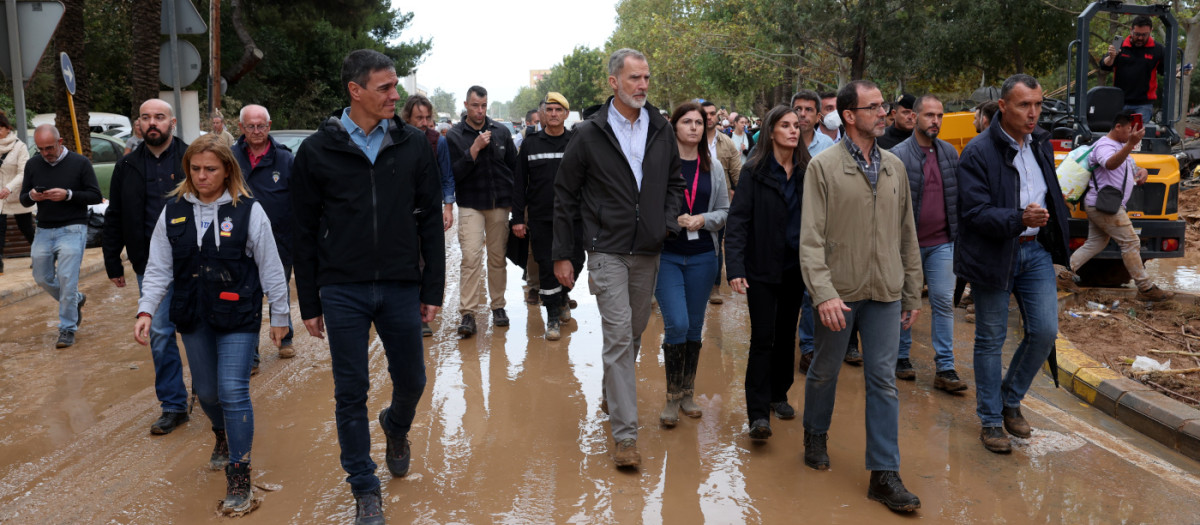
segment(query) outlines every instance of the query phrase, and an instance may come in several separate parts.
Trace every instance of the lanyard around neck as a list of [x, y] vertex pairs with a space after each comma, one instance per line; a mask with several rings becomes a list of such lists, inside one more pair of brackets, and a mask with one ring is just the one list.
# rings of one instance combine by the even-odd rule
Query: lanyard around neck
[[684, 192], [685, 194], [685, 200], [688, 206], [689, 214], [693, 212], [696, 195], [698, 192], [698, 184], [700, 169], [700, 164], [698, 156], [696, 160], [697, 165], [691, 193], [685, 188]]

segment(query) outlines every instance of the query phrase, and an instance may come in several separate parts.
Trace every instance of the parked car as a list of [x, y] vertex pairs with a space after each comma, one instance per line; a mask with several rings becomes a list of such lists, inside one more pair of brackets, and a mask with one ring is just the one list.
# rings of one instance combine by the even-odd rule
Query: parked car
[[297, 153], [302, 142], [310, 135], [316, 131], [314, 130], [272, 130], [270, 134], [275, 140], [288, 149], [294, 154]]
[[[103, 132], [113, 128], [119, 127], [130, 128], [131, 124], [129, 117], [122, 115], [100, 112], [89, 112], [89, 126], [93, 132]], [[34, 127], [44, 124], [55, 124], [56, 114], [52, 113], [36, 114], [32, 119], [32, 123]]]

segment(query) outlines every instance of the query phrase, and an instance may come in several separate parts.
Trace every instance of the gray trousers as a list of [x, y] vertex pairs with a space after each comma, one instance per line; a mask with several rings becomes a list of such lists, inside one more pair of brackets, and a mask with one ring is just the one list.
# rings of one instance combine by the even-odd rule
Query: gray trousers
[[589, 291], [595, 297], [602, 320], [603, 348], [603, 384], [604, 396], [608, 403], [610, 422], [613, 437], [617, 441], [637, 438], [636, 360], [641, 343], [641, 336], [648, 323], [651, 310], [651, 299], [655, 289], [659, 260], [659, 255], [621, 255], [589, 251], [587, 261]]

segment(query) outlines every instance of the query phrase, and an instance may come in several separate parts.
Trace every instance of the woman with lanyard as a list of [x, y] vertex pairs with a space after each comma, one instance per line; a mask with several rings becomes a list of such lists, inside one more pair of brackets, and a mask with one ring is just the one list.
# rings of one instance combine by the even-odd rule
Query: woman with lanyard
[[707, 143], [704, 114], [699, 104], [688, 102], [676, 108], [671, 118], [682, 163], [681, 171], [687, 185], [678, 222], [684, 232], [664, 243], [655, 293], [664, 324], [664, 363], [667, 381], [667, 402], [660, 417], [661, 424], [669, 428], [677, 425], [680, 411], [692, 418], [702, 417], [702, 411], [693, 398], [703, 325], [712, 284], [719, 272], [717, 253], [717, 233], [725, 224], [729, 205], [727, 185], [721, 164], [710, 159]]
[[288, 331], [289, 308], [287, 286], [267, 214], [251, 196], [231, 149], [221, 143], [219, 135], [209, 133], [194, 141], [181, 159], [188, 176], [171, 194], [153, 232], [134, 334], [138, 343], [146, 346], [152, 317], [170, 284], [175, 284], [169, 315], [182, 337], [192, 375], [193, 389], [217, 436], [209, 468], [226, 471], [227, 494], [219, 509], [226, 515], [239, 515], [254, 509], [249, 473], [254, 422], [249, 390], [251, 367], [262, 321], [261, 306], [264, 289], [270, 301], [270, 338], [278, 347]]
[[772, 410], [781, 419], [793, 419], [796, 411], [787, 402], [788, 391], [793, 381], [793, 362], [797, 329], [804, 287], [799, 264], [799, 237], [803, 178], [810, 156], [799, 139], [798, 115], [790, 107], [779, 105], [767, 114], [757, 147], [742, 170], [729, 216], [726, 238], [726, 273], [733, 291], [747, 295], [751, 327], [751, 336], [745, 383], [747, 410], [750, 426], [749, 436], [755, 440], [764, 440], [772, 436], [769, 421]]

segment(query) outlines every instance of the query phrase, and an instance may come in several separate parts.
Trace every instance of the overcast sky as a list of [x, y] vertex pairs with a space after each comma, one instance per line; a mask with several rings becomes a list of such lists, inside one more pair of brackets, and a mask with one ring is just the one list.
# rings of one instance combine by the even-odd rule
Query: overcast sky
[[433, 38], [433, 46], [417, 70], [417, 81], [432, 93], [436, 86], [454, 94], [461, 106], [468, 87], [477, 84], [487, 89], [490, 101], [507, 101], [513, 98], [521, 86], [528, 86], [530, 69], [549, 69], [577, 46], [602, 47], [615, 28], [615, 0], [576, 1], [552, 0], [521, 0], [502, 2], [491, 0], [439, 0], [412, 2], [393, 0], [392, 5], [402, 12], [413, 12], [414, 18], [402, 34], [402, 40]]

